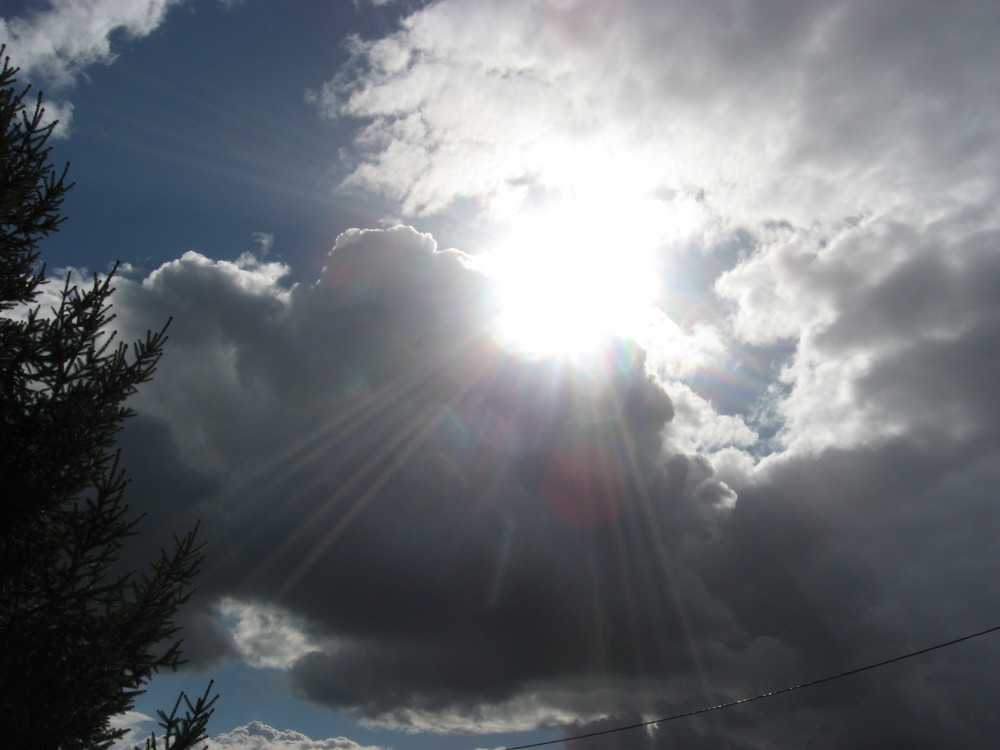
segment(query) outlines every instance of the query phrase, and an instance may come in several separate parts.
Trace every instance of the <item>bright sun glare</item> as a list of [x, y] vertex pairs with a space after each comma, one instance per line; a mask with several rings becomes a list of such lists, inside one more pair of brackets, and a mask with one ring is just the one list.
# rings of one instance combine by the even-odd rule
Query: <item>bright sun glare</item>
[[663, 202], [634, 196], [610, 195], [605, 191], [588, 197], [575, 196], [544, 207], [522, 209], [513, 229], [482, 256], [483, 268], [495, 280], [498, 312], [495, 334], [506, 347], [529, 356], [580, 356], [599, 347], [610, 335], [630, 335], [642, 324], [656, 288], [655, 252], [664, 234], [665, 211]]

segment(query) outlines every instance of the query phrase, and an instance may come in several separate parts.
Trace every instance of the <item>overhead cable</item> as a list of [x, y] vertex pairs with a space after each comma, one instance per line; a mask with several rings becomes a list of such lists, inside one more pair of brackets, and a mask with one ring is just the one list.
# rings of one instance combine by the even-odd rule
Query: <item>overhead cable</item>
[[498, 750], [524, 750], [629, 730], [638, 728], [647, 727], [756, 701], [801, 689], [810, 687], [881, 667], [918, 656], [992, 633], [1000, 630], [1000, 624], [990, 628], [918, 650], [822, 678], [745, 698], [689, 711], [653, 720], [570, 736], [564, 738], [502, 748]]

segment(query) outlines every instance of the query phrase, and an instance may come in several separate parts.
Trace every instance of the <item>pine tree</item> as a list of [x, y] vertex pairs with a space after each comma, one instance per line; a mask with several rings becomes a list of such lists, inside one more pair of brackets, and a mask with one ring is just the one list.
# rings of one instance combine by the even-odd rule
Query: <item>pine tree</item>
[[[135, 544], [136, 522], [124, 502], [127, 480], [117, 461], [116, 434], [132, 412], [124, 402], [151, 377], [165, 342], [165, 328], [127, 347], [110, 331], [113, 272], [80, 288], [67, 278], [52, 309], [42, 311], [36, 300], [46, 282], [38, 242], [59, 227], [61, 202], [71, 185], [49, 162], [52, 124], [44, 125], [41, 94], [30, 107], [27, 88], [18, 91], [16, 72], [0, 46], [0, 427], [0, 713], [4, 718], [4, 748], [107, 748], [123, 735], [108, 720], [130, 709], [153, 673], [182, 663], [174, 613], [188, 598], [203, 554], [193, 531], [173, 543], [144, 574], [122, 573], [120, 558], [126, 539]], [[183, 749], [202, 741], [215, 698], [210, 698], [211, 683], [204, 696], [192, 702], [182, 695], [171, 714], [161, 713], [160, 747]], [[146, 748], [158, 747], [151, 737]]]

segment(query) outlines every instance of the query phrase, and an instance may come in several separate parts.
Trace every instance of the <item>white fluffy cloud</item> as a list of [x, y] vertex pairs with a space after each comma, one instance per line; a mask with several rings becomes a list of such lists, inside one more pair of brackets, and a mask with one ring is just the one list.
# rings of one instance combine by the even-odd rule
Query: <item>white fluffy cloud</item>
[[6, 41], [8, 50], [25, 73], [42, 76], [62, 86], [71, 83], [79, 71], [87, 65], [113, 60], [110, 37], [114, 31], [121, 30], [133, 37], [142, 37], [153, 31], [162, 21], [169, 7], [182, 0], [52, 0], [49, 7], [26, 17], [0, 18], [0, 37]]
[[380, 750], [375, 746], [364, 746], [343, 737], [314, 740], [301, 733], [291, 730], [280, 731], [260, 722], [255, 721], [209, 739], [206, 744], [209, 750]]
[[310, 652], [331, 647], [312, 637], [296, 619], [278, 606], [243, 602], [230, 598], [224, 598], [219, 605], [219, 611], [242, 659], [250, 665], [261, 668], [284, 669]]
[[[315, 740], [295, 730], [278, 730], [258, 721], [252, 721], [245, 725], [207, 738], [202, 746], [208, 750], [382, 750], [376, 746], [360, 744], [344, 737]], [[148, 737], [155, 719], [137, 712], [130, 712], [112, 720], [112, 726], [130, 729], [129, 733], [114, 745], [114, 750], [131, 750]]]
[[491, 201], [522, 179], [558, 189], [605, 158], [647, 165], [648, 188], [698, 186], [729, 216], [755, 216], [809, 223], [927, 201], [941, 209], [991, 190], [997, 154], [980, 146], [997, 136], [997, 84], [989, 74], [998, 54], [991, 37], [997, 22], [995, 7], [975, 4], [956, 9], [937, 4], [828, 2], [799, 2], [792, 8], [759, 0], [672, 3], [517, 0], [470, 4], [445, 0], [410, 15], [395, 35], [354, 44], [363, 75], [337, 77], [323, 90], [327, 113], [366, 121], [357, 141], [364, 155], [347, 182], [395, 197], [409, 214], [435, 212], [461, 196]]
[[[134, 38], [146, 36], [159, 26], [171, 5], [177, 4], [183, 0], [51, 0], [49, 7], [22, 17], [0, 17], [0, 39], [6, 46], [6, 52], [21, 70], [21, 78], [36, 82], [43, 81], [59, 90], [72, 85], [81, 71], [90, 64], [111, 62], [114, 58], [111, 43], [111, 35], [120, 30]], [[55, 138], [66, 138], [70, 133], [73, 111], [73, 103], [49, 96], [46, 100], [46, 123], [57, 119], [59, 123], [53, 134]]]

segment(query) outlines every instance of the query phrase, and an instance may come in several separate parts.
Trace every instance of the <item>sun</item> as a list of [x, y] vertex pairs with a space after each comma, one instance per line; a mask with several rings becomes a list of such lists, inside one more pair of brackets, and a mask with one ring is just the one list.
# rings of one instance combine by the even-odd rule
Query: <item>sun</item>
[[481, 267], [493, 281], [495, 307], [494, 334], [505, 347], [525, 356], [578, 356], [593, 352], [613, 336], [630, 336], [644, 320], [657, 287], [656, 250], [662, 238], [665, 219], [662, 202], [608, 191], [588, 196], [577, 195], [520, 212], [511, 229], [481, 256]]

